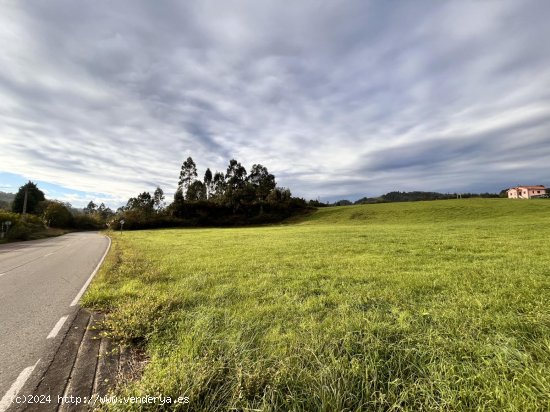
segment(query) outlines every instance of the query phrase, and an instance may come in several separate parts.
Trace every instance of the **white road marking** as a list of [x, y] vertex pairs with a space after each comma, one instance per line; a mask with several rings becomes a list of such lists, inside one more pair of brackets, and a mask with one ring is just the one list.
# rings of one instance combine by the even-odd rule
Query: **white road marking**
[[100, 261], [92, 273], [75, 298], [70, 305], [72, 307], [77, 305], [80, 299], [86, 290], [88, 286], [99, 269], [103, 262], [111, 246], [111, 239], [108, 237], [109, 242], [108, 246], [105, 252]]
[[51, 339], [55, 338], [61, 329], [68, 317], [69, 316], [62, 316], [58, 321], [49, 334], [48, 333], [47, 339]]
[[54, 254], [54, 252], [50, 253], [47, 254], [43, 256], [46, 257], [47, 257]]
[[13, 401], [30, 376], [40, 360], [40, 358], [35, 364], [24, 369], [20, 374], [16, 380], [8, 390], [5, 394], [0, 401], [0, 412], [4, 412], [11, 406]]
[[6, 275], [6, 273], [0, 273], [0, 277]]

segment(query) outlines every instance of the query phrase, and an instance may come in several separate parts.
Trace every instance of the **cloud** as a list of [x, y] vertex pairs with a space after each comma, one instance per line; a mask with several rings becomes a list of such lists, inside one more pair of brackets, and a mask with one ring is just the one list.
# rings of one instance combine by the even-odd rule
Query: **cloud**
[[178, 2], [120, 1], [75, 2], [56, 0], [5, 3], [0, 19], [0, 143], [3, 151], [0, 169], [84, 192], [103, 193], [114, 198], [125, 198], [160, 185], [169, 193], [175, 188], [181, 162], [191, 154], [201, 169], [224, 170], [231, 156], [249, 167], [254, 163], [264, 163], [277, 177], [278, 182], [300, 196], [329, 199], [375, 195], [396, 189], [458, 191], [495, 191], [518, 182], [550, 184], [548, 121], [550, 113], [550, 48], [549, 3], [544, 1], [454, 2], [360, 1], [334, 2], [302, 1], [283, 5], [277, 1]]

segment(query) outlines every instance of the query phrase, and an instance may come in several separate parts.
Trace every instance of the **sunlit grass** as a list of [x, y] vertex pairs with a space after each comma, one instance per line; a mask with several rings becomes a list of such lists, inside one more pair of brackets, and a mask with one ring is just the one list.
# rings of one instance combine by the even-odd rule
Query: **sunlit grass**
[[190, 396], [190, 404], [178, 406], [183, 410], [301, 410], [305, 411], [370, 410], [546, 410], [550, 409], [550, 253], [549, 245], [550, 201], [463, 200], [372, 205], [323, 209], [304, 220], [285, 225], [258, 228], [139, 231], [113, 234], [113, 247], [106, 264], [85, 298], [85, 305], [110, 311], [109, 322], [113, 335], [142, 346], [151, 358], [142, 379], [121, 389], [122, 393], [138, 395]]

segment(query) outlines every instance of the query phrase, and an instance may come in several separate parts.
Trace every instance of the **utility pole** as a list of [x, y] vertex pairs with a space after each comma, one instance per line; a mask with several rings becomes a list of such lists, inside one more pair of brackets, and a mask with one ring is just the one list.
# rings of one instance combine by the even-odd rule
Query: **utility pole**
[[24, 201], [23, 205], [22, 216], [22, 220], [25, 221], [26, 212], [27, 208], [28, 194], [28, 187], [25, 187]]

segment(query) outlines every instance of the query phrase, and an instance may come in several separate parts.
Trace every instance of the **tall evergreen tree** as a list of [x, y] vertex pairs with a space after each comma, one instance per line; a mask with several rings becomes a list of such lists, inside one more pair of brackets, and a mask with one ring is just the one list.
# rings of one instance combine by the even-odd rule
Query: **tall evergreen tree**
[[233, 208], [235, 212], [238, 209], [246, 184], [247, 171], [236, 159], [231, 159], [228, 166], [225, 178], [226, 178], [226, 184], [225, 199]]
[[186, 200], [189, 201], [195, 201], [206, 200], [206, 186], [200, 181], [196, 180], [189, 186], [187, 191], [186, 194]]
[[180, 175], [179, 179], [178, 186], [182, 188], [182, 192], [185, 193], [189, 187], [195, 180], [198, 175], [196, 165], [192, 158], [188, 157], [183, 163], [180, 171]]
[[254, 188], [255, 192], [257, 198], [261, 200], [265, 200], [271, 191], [276, 187], [276, 183], [274, 175], [269, 173], [267, 168], [259, 164], [254, 164], [252, 168], [248, 177], [248, 182], [252, 184]]
[[225, 187], [226, 187], [224, 174], [220, 172], [215, 172], [213, 179], [212, 185], [213, 187], [213, 192], [214, 198], [218, 201], [222, 199], [225, 193]]
[[203, 179], [204, 185], [206, 189], [206, 194], [207, 200], [211, 196], [213, 189], [213, 176], [211, 170], [207, 168]]
[[228, 187], [228, 189], [234, 191], [243, 188], [246, 182], [246, 170], [241, 164], [241, 163], [234, 159], [231, 159], [228, 166], [225, 177]]
[[34, 214], [39, 213], [38, 208], [39, 202], [45, 201], [45, 196], [43, 192], [39, 189], [35, 183], [30, 181], [19, 188], [18, 192], [16, 194], [12, 204], [12, 211], [18, 213], [22, 213], [24, 208], [25, 198], [25, 193], [27, 198], [26, 213]]

